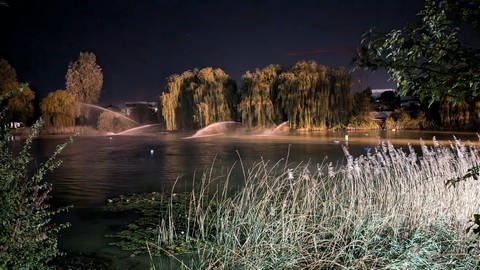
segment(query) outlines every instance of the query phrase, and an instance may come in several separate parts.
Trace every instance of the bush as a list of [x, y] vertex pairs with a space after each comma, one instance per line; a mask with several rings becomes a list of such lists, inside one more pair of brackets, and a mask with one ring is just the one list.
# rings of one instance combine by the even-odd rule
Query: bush
[[379, 129], [380, 127], [378, 123], [374, 120], [370, 118], [368, 114], [361, 114], [359, 115], [353, 116], [350, 118], [348, 128], [353, 129]]
[[402, 109], [397, 109], [386, 119], [385, 124], [385, 129], [422, 129], [427, 127], [427, 123], [425, 115], [422, 111], [416, 117], [412, 118], [407, 112]]
[[31, 133], [18, 154], [9, 145], [9, 133], [4, 123], [5, 110], [1, 110], [0, 115], [1, 131], [0, 152], [0, 269], [44, 269], [49, 268], [48, 264], [52, 259], [60, 254], [57, 244], [58, 232], [69, 224], [56, 225], [52, 221], [52, 217], [66, 208], [56, 210], [51, 208], [48, 202], [52, 186], [44, 180], [46, 174], [59, 166], [62, 162], [56, 158], [69, 142], [57, 146], [56, 150], [48, 160], [32, 172], [33, 160], [29, 152], [34, 138], [38, 133], [43, 121], [38, 121], [33, 125]]

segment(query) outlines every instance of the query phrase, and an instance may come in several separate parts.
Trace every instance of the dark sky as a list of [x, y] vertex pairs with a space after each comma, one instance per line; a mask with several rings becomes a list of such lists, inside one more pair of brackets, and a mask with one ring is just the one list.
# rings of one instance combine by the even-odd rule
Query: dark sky
[[[178, 1], [64, 0], [20, 1], [4, 0], [10, 7], [0, 6], [1, 37], [0, 48], [0, 57], [8, 60], [16, 70], [20, 80], [29, 82], [40, 98], [52, 91], [65, 88], [65, 74], [69, 62], [77, 59], [80, 51], [90, 51], [96, 54], [98, 64], [103, 68], [104, 82], [100, 103], [105, 104], [139, 100], [155, 100], [163, 89], [165, 78], [172, 73], [180, 73], [188, 69], [209, 66], [222, 68], [238, 83], [242, 72], [271, 64], [280, 64], [286, 68], [298, 60], [314, 60], [329, 67], [344, 66], [348, 68], [353, 55], [348, 51], [358, 46], [362, 33], [372, 27], [386, 31], [415, 21], [415, 14], [423, 7], [423, 0], [378, 1], [356, 0], [276, 1], [272, 0], [242, 1]], [[392, 88], [393, 84], [384, 73], [365, 75], [365, 84], [375, 88]], [[323, 53], [310, 53], [317, 50], [332, 51]]]

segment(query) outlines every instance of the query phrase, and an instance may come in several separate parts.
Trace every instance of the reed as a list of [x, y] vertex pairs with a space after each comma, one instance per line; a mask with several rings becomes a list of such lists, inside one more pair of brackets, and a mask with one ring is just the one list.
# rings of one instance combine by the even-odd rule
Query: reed
[[[374, 153], [354, 158], [345, 150], [347, 165], [336, 167], [326, 163], [320, 164], [302, 163], [294, 166], [285, 159], [273, 164], [262, 160], [246, 168], [239, 162], [244, 180], [243, 186], [235, 192], [229, 192], [228, 184], [230, 173], [221, 178], [214, 177], [211, 171], [204, 174], [200, 184], [191, 193], [188, 213], [186, 219], [188, 231], [179, 233], [169, 221], [161, 224], [157, 239], [151, 239], [149, 246], [162, 250], [162, 245], [174, 238], [197, 243], [194, 259], [182, 267], [194, 269], [472, 269], [479, 267], [478, 256], [466, 253], [466, 245], [472, 236], [466, 235], [464, 231], [468, 221], [479, 208], [480, 186], [474, 181], [459, 182], [454, 188], [445, 186], [446, 180], [463, 176], [469, 167], [480, 165], [480, 155], [477, 147], [466, 145], [456, 139], [449, 145], [440, 145], [436, 142], [431, 146], [421, 144], [421, 153], [417, 153], [410, 147], [406, 150], [398, 149], [388, 143], [380, 145]], [[220, 181], [228, 183], [220, 187], [216, 184]]]

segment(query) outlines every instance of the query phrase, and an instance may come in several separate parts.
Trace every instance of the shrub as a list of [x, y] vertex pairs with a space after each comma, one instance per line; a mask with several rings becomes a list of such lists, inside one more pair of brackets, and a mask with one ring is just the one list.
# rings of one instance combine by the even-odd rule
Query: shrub
[[362, 114], [354, 116], [350, 117], [348, 128], [355, 129], [379, 129], [380, 125], [374, 120], [370, 118], [368, 114]]
[[56, 225], [52, 221], [52, 217], [60, 211], [64, 212], [65, 208], [56, 210], [51, 208], [48, 202], [52, 186], [44, 180], [46, 174], [59, 166], [61, 162], [57, 158], [59, 154], [69, 142], [57, 146], [56, 150], [49, 159], [37, 168], [34, 167], [33, 160], [29, 152], [34, 138], [38, 133], [43, 121], [38, 121], [33, 125], [31, 134], [27, 138], [22, 148], [19, 152], [11, 149], [9, 142], [9, 132], [4, 124], [5, 109], [0, 114], [1, 131], [2, 137], [0, 141], [0, 258], [0, 269], [42, 269], [49, 268], [48, 264], [50, 260], [60, 254], [57, 244], [58, 232], [69, 224]]
[[423, 112], [418, 113], [417, 116], [412, 118], [407, 112], [402, 109], [397, 109], [386, 119], [385, 124], [385, 128], [390, 129], [422, 129], [427, 127], [427, 123], [425, 115]]

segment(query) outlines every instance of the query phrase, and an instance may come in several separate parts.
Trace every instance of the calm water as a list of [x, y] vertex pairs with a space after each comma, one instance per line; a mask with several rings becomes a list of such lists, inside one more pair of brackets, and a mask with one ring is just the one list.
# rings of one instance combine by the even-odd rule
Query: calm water
[[[209, 137], [194, 139], [185, 139], [189, 134], [157, 133], [141, 134], [137, 136], [117, 136], [79, 137], [60, 154], [64, 164], [47, 178], [53, 183], [53, 200], [55, 205], [73, 205], [74, 209], [64, 218], [73, 224], [62, 236], [61, 245], [64, 249], [78, 252], [95, 253], [115, 260], [119, 269], [143, 268], [149, 266], [144, 258], [130, 258], [125, 254], [108, 245], [108, 240], [103, 236], [109, 233], [111, 228], [124, 223], [124, 219], [107, 215], [100, 210], [108, 198], [122, 194], [170, 190], [177, 177], [177, 191], [189, 190], [194, 174], [200, 174], [211, 167], [215, 161], [216, 175], [223, 175], [240, 157], [245, 166], [261, 159], [275, 162], [288, 156], [291, 166], [306, 161], [313, 163], [329, 162], [340, 164], [344, 162], [342, 146], [346, 144], [344, 133], [314, 133], [306, 135], [284, 136], [251, 136]], [[349, 133], [348, 150], [355, 155], [364, 154], [367, 147], [375, 147], [381, 139], [386, 139], [403, 148], [408, 143], [417, 144], [420, 137], [429, 142], [434, 135], [441, 140], [451, 140], [453, 133], [409, 132], [383, 132]], [[52, 153], [56, 145], [64, 141], [64, 138], [42, 138], [35, 140], [33, 150], [41, 161]], [[478, 141], [476, 134], [470, 133], [455, 134], [464, 140]], [[165, 260], [163, 269], [176, 269], [176, 264], [169, 260]], [[239, 176], [234, 175], [236, 180]]]

